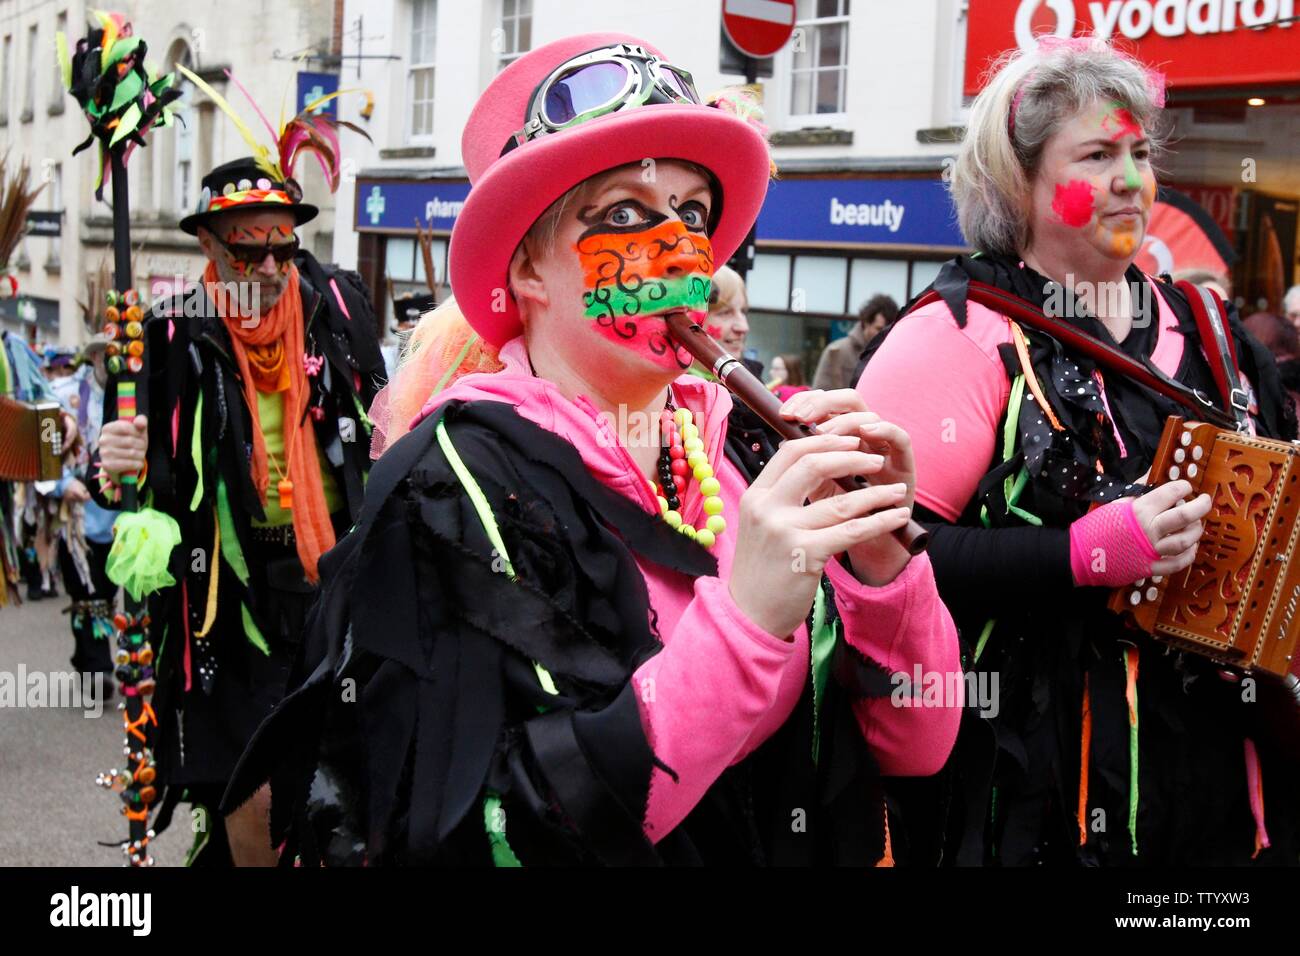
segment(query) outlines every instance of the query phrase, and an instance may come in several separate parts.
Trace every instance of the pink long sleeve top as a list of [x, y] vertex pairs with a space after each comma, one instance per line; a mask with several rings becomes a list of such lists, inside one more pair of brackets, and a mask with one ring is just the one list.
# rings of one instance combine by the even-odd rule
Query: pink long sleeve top
[[[664, 648], [634, 672], [641, 717], [651, 749], [676, 776], [654, 769], [644, 827], [649, 838], [658, 842], [685, 818], [720, 774], [755, 750], [788, 719], [802, 693], [810, 670], [810, 640], [805, 626], [788, 636], [771, 635], [749, 620], [731, 598], [727, 584], [734, 555], [734, 524], [746, 480], [722, 453], [731, 398], [720, 386], [686, 374], [672, 385], [675, 403], [692, 411], [720, 485], [726, 516], [733, 524], [712, 549], [718, 563], [718, 577], [693, 577], [646, 562], [640, 563]], [[825, 569], [834, 585], [845, 640], [892, 672], [953, 674], [960, 668], [956, 629], [938, 595], [928, 558], [915, 557], [894, 581], [883, 587], [866, 587], [835, 561]], [[614, 424], [582, 396], [568, 401], [552, 383], [532, 375], [522, 337], [502, 347], [503, 372], [468, 375], [437, 396], [437, 402], [487, 400], [510, 403], [523, 417], [574, 444], [593, 476], [655, 513], [659, 504], [617, 435]], [[955, 741], [962, 701], [946, 701], [946, 706], [898, 707], [887, 697], [854, 702], [858, 724], [885, 775], [930, 775], [941, 769]], [[684, 521], [703, 524], [703, 503], [696, 484], [690, 484], [682, 504]]]

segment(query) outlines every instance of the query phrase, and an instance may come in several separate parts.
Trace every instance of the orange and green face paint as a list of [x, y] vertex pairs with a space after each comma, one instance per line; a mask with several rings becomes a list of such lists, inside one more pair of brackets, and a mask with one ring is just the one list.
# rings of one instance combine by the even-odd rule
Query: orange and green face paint
[[691, 355], [673, 342], [661, 317], [668, 312], [683, 310], [702, 323], [706, 319], [714, 265], [711, 245], [705, 233], [656, 213], [648, 221], [629, 226], [617, 226], [603, 221], [595, 222], [580, 236], [575, 247], [583, 272], [585, 290], [583, 294], [584, 315], [592, 320], [594, 330], [603, 337], [640, 354], [665, 369], [685, 369], [691, 365]]

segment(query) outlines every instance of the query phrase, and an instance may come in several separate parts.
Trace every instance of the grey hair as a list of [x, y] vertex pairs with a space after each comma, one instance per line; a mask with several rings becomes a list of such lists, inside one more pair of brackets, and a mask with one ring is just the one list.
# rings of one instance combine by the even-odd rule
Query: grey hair
[[1283, 309], [1285, 312], [1300, 311], [1300, 283], [1291, 287], [1285, 294], [1283, 300]]
[[[993, 77], [972, 103], [969, 125], [952, 172], [951, 191], [961, 229], [970, 246], [990, 254], [1015, 254], [1029, 246], [1032, 185], [1047, 141], [1071, 116], [1098, 100], [1114, 100], [1124, 105], [1143, 128], [1155, 154], [1164, 140], [1159, 125], [1162, 109], [1144, 66], [1095, 36], [1089, 42], [1051, 45], [1031, 52], [1011, 51], [992, 66]], [[1015, 102], [1014, 127], [1010, 113]]]

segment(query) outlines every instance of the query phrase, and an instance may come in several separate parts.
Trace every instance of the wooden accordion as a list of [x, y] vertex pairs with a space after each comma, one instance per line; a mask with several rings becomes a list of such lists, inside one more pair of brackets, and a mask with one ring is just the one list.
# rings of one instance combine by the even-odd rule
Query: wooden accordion
[[1193, 566], [1170, 577], [1155, 576], [1115, 590], [1108, 606], [1159, 640], [1246, 672], [1260, 671], [1284, 678], [1297, 669], [1293, 660], [1300, 631], [1300, 561], [1291, 561], [1300, 537], [1300, 447], [1289, 442], [1259, 438], [1172, 416], [1167, 422], [1151, 468], [1152, 485], [1183, 478], [1191, 483], [1196, 494], [1209, 493], [1212, 501]]
[[60, 406], [56, 401], [30, 404], [0, 396], [0, 479], [24, 481], [53, 480], [62, 476], [63, 439]]

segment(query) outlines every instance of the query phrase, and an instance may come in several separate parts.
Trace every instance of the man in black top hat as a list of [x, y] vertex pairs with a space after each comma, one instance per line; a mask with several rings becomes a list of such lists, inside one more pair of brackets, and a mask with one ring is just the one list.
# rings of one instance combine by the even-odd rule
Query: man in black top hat
[[209, 262], [202, 281], [155, 303], [145, 324], [145, 417], [105, 423], [100, 436], [101, 496], [111, 502], [118, 475], [141, 471], [143, 493], [181, 528], [181, 543], [172, 551], [169, 570], [176, 583], [149, 597], [150, 642], [157, 649], [154, 748], [160, 781], [166, 788], [154, 829], [165, 827], [180, 800], [193, 803], [194, 858], [205, 863], [274, 864], [267, 828], [268, 795], [261, 794], [222, 821], [216, 810], [226, 783], [250, 735], [283, 694], [317, 578], [316, 561], [357, 518], [369, 461], [370, 422], [365, 413], [384, 379], [376, 319], [358, 275], [321, 264], [300, 247], [294, 228], [317, 215], [292, 179], [249, 158], [221, 165], [203, 179], [198, 210], [179, 225], [197, 238]]

